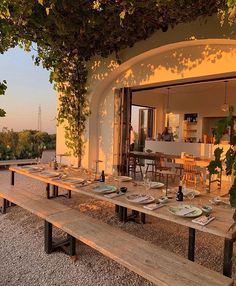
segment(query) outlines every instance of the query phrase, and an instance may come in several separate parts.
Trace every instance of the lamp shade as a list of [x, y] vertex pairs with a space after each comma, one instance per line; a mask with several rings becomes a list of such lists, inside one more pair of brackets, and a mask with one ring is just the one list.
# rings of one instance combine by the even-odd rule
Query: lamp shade
[[229, 109], [229, 105], [226, 103], [225, 103], [221, 106], [221, 110], [224, 112], [227, 112]]

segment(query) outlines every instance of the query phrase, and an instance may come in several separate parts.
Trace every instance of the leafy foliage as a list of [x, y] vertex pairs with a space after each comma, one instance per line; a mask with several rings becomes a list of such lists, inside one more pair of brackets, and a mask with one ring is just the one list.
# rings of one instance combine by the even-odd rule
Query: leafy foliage
[[[226, 1], [222, 0], [167, 0], [99, 0], [91, 1], [79, 0], [75, 1], [67, 0], [1, 0], [0, 5], [0, 53], [4, 53], [8, 49], [19, 45], [27, 51], [31, 48], [32, 43], [36, 43], [38, 55], [34, 60], [37, 65], [41, 64], [51, 72], [50, 80], [55, 84], [56, 89], [60, 95], [60, 103], [58, 115], [58, 124], [66, 124], [66, 144], [73, 151], [74, 155], [81, 156], [83, 147], [82, 135], [85, 128], [85, 122], [90, 113], [88, 101], [86, 94], [87, 90], [86, 84], [87, 80], [87, 63], [95, 55], [106, 57], [114, 52], [120, 64], [119, 51], [125, 48], [133, 46], [137, 41], [145, 39], [157, 30], [166, 31], [180, 23], [188, 23], [199, 17], [205, 17], [221, 11], [227, 11]], [[229, 9], [232, 9], [232, 1], [228, 1]]]
[[[208, 169], [211, 174], [215, 174], [219, 172], [219, 171], [223, 169], [223, 165], [225, 165], [226, 176], [227, 175], [233, 175], [234, 177], [234, 181], [229, 191], [230, 199], [230, 203], [232, 207], [236, 208], [236, 151], [235, 146], [236, 148], [236, 143], [235, 139], [236, 135], [235, 130], [232, 123], [233, 121], [233, 117], [234, 109], [231, 105], [230, 107], [228, 116], [222, 119], [217, 123], [216, 132], [216, 143], [214, 144], [219, 144], [222, 137], [226, 129], [230, 126], [231, 128], [231, 134], [230, 147], [226, 153], [224, 158], [222, 155], [223, 153], [223, 148], [216, 148], [214, 153], [215, 159], [211, 161], [208, 167]], [[236, 210], [233, 217], [233, 218], [235, 222], [231, 227], [232, 228], [236, 226]]]
[[[6, 86], [7, 83], [4, 79], [3, 82], [0, 82], [0, 95], [4, 95], [7, 88], [7, 84]], [[0, 108], [0, 117], [5, 117], [6, 113], [3, 109]]]
[[22, 159], [31, 158], [41, 157], [41, 154], [44, 149], [55, 149], [56, 141], [56, 135], [50, 135], [45, 132], [41, 132], [33, 130], [24, 130], [19, 132], [15, 132], [6, 128], [4, 128], [0, 134], [0, 160], [18, 159]]

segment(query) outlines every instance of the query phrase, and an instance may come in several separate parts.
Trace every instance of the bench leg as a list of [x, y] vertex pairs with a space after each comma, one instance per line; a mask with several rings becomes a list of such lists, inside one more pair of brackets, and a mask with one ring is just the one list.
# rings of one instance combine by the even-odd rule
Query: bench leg
[[52, 243], [52, 224], [46, 221], [45, 220], [44, 235], [44, 247], [45, 251], [47, 254], [51, 254], [53, 250]]
[[195, 247], [195, 229], [191, 228], [189, 228], [189, 236], [188, 251], [188, 259], [192, 261], [194, 261]]
[[52, 233], [53, 225], [45, 220], [45, 225], [44, 236], [45, 234], [44, 243], [44, 248], [46, 253], [49, 254], [59, 249], [61, 249], [65, 251], [68, 255], [73, 256], [76, 254], [76, 239], [72, 236], [68, 234], [67, 235], [67, 239], [62, 240], [57, 242], [53, 241]]
[[67, 195], [70, 200], [71, 197], [71, 192], [72, 191], [68, 190], [68, 195]]
[[53, 185], [53, 195], [54, 199], [56, 197], [58, 197], [58, 186]]
[[6, 213], [7, 204], [7, 200], [4, 198], [3, 197], [2, 203], [2, 207], [0, 209], [1, 209], [1, 213], [4, 214]]
[[68, 250], [68, 254], [69, 256], [73, 256], [76, 255], [76, 239], [72, 236], [68, 234], [67, 237], [69, 245]]
[[226, 238], [224, 242], [224, 254], [223, 271], [223, 275], [230, 277], [232, 276], [232, 264], [233, 246], [233, 240], [229, 239]]

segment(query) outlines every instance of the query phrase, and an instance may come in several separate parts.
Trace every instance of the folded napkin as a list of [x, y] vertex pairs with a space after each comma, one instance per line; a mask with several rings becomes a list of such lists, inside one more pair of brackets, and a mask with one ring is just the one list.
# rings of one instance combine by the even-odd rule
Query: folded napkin
[[137, 203], [145, 201], [149, 199], [149, 197], [145, 196], [139, 196], [139, 197], [132, 199], [132, 203], [133, 202]]
[[160, 204], [155, 203], [151, 203], [153, 204], [149, 204], [142, 207], [149, 210], [154, 210], [162, 207], [166, 205], [162, 204], [158, 203]]
[[180, 216], [184, 216], [195, 211], [194, 209], [190, 208], [185, 208], [178, 210], [175, 214]]
[[204, 226], [211, 222], [211, 221], [215, 219], [215, 217], [213, 217], [201, 216], [191, 221], [194, 223], [196, 223]]
[[125, 194], [121, 192], [119, 193], [115, 193], [105, 194], [104, 197], [109, 198], [113, 198], [118, 197], [123, 195]]

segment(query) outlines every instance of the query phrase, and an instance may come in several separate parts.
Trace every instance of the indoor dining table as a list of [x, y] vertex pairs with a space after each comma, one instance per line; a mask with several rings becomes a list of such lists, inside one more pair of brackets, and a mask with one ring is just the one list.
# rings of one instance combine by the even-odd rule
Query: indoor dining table
[[[202, 226], [193, 222], [191, 218], [174, 215], [169, 211], [169, 207], [178, 205], [180, 203], [175, 201], [175, 197], [169, 200], [166, 205], [155, 210], [147, 210], [142, 204], [132, 203], [127, 199], [129, 195], [144, 193], [149, 195], [156, 199], [160, 198], [163, 194], [163, 189], [146, 189], [140, 182], [136, 183], [132, 181], [126, 182], [121, 182], [122, 186], [127, 187], [128, 191], [125, 194], [112, 198], [103, 194], [95, 192], [94, 187], [106, 184], [111, 185], [118, 186], [113, 177], [109, 178], [106, 183], [96, 182], [85, 184], [69, 184], [62, 180], [61, 177], [48, 178], [44, 176], [43, 177], [41, 172], [31, 172], [19, 167], [11, 167], [11, 184], [14, 185], [20, 179], [19, 174], [44, 183], [47, 185], [52, 185], [65, 190], [82, 195], [100, 200], [109, 202], [120, 207], [123, 221], [125, 221], [127, 214], [127, 210], [131, 210], [139, 212], [143, 214], [162, 219], [166, 221], [166, 226], [168, 229], [168, 223], [174, 223], [189, 228], [188, 251], [188, 259], [194, 261], [195, 251], [195, 237], [196, 231], [202, 232], [220, 237], [224, 239], [224, 244], [223, 251], [224, 255], [223, 262], [223, 274], [230, 277], [232, 273], [232, 265], [233, 245], [236, 239], [236, 229], [229, 229], [233, 222], [233, 216], [234, 210], [228, 205], [213, 206], [213, 213], [215, 219], [205, 226]], [[201, 200], [202, 204], [209, 204], [209, 199], [212, 198], [213, 194], [201, 193]], [[86, 173], [77, 171], [77, 178], [86, 177]], [[197, 203], [197, 199], [192, 201], [192, 204]], [[73, 176], [74, 178], [76, 176], [74, 171]], [[18, 176], [15, 178], [15, 173]]]

